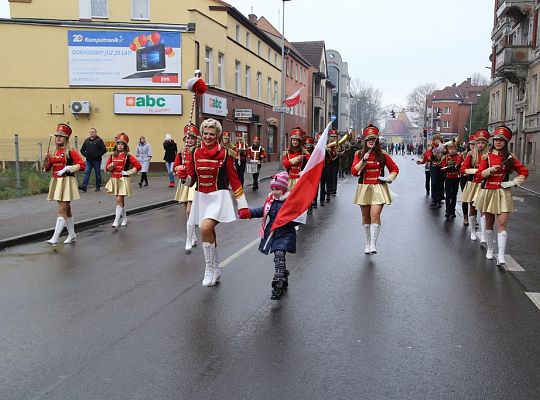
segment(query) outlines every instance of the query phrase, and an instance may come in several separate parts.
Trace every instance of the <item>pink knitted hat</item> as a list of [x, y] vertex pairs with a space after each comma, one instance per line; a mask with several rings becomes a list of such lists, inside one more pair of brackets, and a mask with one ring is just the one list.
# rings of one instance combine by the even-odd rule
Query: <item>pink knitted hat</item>
[[289, 177], [287, 173], [288, 172], [283, 171], [273, 176], [270, 185], [271, 189], [280, 189], [284, 191], [285, 193], [288, 189], [288, 181]]

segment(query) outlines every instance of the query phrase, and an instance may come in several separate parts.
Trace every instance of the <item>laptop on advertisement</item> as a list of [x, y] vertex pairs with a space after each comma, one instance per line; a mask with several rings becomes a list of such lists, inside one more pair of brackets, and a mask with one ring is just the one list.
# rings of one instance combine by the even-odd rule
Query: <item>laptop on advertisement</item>
[[137, 49], [136, 54], [136, 68], [138, 72], [122, 78], [123, 79], [150, 78], [163, 72], [166, 68], [165, 59], [165, 48], [164, 44], [155, 45]]

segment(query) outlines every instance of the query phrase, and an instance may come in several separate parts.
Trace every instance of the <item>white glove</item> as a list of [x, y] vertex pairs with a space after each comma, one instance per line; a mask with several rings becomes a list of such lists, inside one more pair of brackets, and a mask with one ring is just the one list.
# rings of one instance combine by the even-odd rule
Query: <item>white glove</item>
[[382, 182], [388, 183], [388, 184], [392, 183], [392, 180], [388, 177], [383, 176], [379, 176], [378, 179]]
[[501, 183], [501, 188], [506, 189], [506, 188], [510, 188], [516, 186], [516, 183], [513, 181], [506, 181]]
[[61, 176], [67, 172], [70, 171], [70, 167], [69, 166], [65, 166], [65, 167], [58, 171], [57, 174], [59, 176]]
[[130, 175], [128, 171], [122, 170], [121, 172], [122, 176], [128, 176]]

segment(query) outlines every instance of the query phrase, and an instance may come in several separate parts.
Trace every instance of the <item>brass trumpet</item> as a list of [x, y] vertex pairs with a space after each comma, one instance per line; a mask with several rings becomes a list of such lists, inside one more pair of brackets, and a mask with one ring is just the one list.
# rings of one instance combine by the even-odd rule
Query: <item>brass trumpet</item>
[[337, 141], [334, 141], [328, 144], [327, 147], [329, 149], [337, 146], [341, 146], [346, 142], [349, 140], [349, 135], [347, 132], [342, 138]]

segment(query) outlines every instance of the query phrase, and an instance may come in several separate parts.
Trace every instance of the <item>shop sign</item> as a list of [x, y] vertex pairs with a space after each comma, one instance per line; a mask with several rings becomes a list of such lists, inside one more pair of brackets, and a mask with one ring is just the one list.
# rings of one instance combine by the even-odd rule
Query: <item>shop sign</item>
[[114, 110], [115, 114], [157, 114], [182, 115], [182, 95], [147, 94], [135, 94], [131, 93], [127, 94], [123, 93], [114, 93]]
[[210, 114], [214, 115], [227, 116], [228, 112], [227, 105], [227, 100], [226, 98], [213, 95], [209, 94], [204, 94], [202, 99], [203, 103], [202, 109], [204, 114]]
[[251, 119], [252, 117], [252, 109], [235, 109], [234, 112], [234, 118], [237, 119]]

